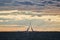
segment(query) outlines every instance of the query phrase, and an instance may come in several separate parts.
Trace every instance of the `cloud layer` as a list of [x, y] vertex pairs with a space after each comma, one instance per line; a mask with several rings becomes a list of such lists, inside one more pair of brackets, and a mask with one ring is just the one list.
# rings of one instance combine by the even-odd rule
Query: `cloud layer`
[[[0, 6], [12, 6], [16, 5], [14, 6], [23, 5], [30, 5], [43, 6], [49, 5], [53, 6], [60, 7], [60, 0], [0, 0]], [[6, 3], [7, 3], [7, 4], [6, 5]], [[9, 5], [9, 3], [10, 3], [10, 4]]]

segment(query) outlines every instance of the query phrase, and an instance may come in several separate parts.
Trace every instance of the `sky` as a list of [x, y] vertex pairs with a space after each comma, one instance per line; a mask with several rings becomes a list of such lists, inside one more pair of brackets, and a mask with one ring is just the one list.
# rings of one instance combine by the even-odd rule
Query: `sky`
[[[21, 7], [28, 9], [28, 8], [31, 8], [32, 9], [32, 8], [37, 8], [37, 9], [43, 10], [43, 12], [47, 12], [47, 13], [56, 13], [57, 14], [57, 13], [60, 14], [60, 0], [0, 0], [0, 9], [8, 9], [9, 7], [8, 8], [7, 7], [5, 8], [5, 6], [14, 6], [13, 8], [17, 6], [19, 6], [19, 9]], [[29, 18], [31, 18], [29, 15], [26, 17], [26, 15], [19, 15], [19, 14], [17, 16], [16, 15], [7, 15], [8, 13], [6, 13], [1, 15], [1, 13], [0, 13], [0, 25], [2, 25], [2, 24], [17, 24], [17, 25], [20, 25], [21, 24], [21, 25], [30, 25], [28, 24], [29, 23]], [[50, 24], [50, 23], [48, 23], [48, 22], [44, 21], [44, 19], [46, 19], [46, 18], [51, 18], [52, 17], [44, 16], [44, 17], [40, 17], [40, 18], [35, 16], [35, 17], [33, 17], [32, 21], [34, 21], [34, 23], [32, 23], [39, 26], [47, 26], [47, 24]], [[60, 18], [59, 17], [56, 17], [57, 20], [60, 20]], [[53, 20], [55, 20], [55, 17], [52, 18]], [[24, 19], [20, 20], [20, 17]], [[42, 18], [43, 20], [39, 19]], [[52, 25], [54, 26], [54, 24], [51, 24]], [[24, 18], [26, 18], [25, 20]], [[37, 20], [36, 18], [38, 18]], [[59, 25], [57, 24], [59, 26], [60, 24]], [[37, 21], [35, 22], [35, 21]], [[38, 22], [36, 23], [36, 22]], [[38, 23], [40, 23], [38, 24]], [[36, 9], [35, 9], [36, 10]], [[11, 13], [12, 14], [12, 13]], [[60, 21], [59, 21], [60, 22]]]
[[[3, 6], [14, 6], [13, 9], [16, 9], [16, 8], [23, 8], [23, 9], [35, 9], [36, 10], [36, 9], [43, 10], [45, 9], [46, 10], [46, 9], [54, 9], [55, 10], [58, 9], [57, 11], [60, 9], [60, 0], [0, 0], [0, 6], [2, 6], [3, 8], [0, 7], [0, 9], [12, 9], [12, 8], [8, 8], [8, 7], [7, 8]], [[16, 6], [19, 6], [19, 7], [16, 7]], [[16, 7], [16, 8], [14, 8], [14, 7]], [[50, 10], [49, 10], [50, 11]]]
[[[46, 5], [51, 6], [53, 6], [60, 7], [60, 0], [0, 0], [0, 6], [9, 4], [9, 3], [13, 3], [10, 5], [14, 5], [14, 4], [18, 5], [18, 4], [25, 5], [29, 5], [32, 6], [29, 4], [33, 4], [34, 7], [34, 5], [39, 6], [48, 6]], [[17, 2], [16, 3], [16, 1], [17, 1]], [[8, 4], [6, 4], [6, 3], [7, 3]], [[24, 3], [25, 3], [26, 4], [24, 4]]]

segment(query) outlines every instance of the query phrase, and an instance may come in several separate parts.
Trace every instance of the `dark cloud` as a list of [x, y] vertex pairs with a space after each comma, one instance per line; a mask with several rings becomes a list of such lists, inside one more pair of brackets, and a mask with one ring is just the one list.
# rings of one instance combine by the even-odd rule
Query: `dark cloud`
[[15, 5], [19, 5], [17, 4], [24, 5], [34, 5], [34, 3], [27, 1], [21, 2], [15, 1]]
[[50, 1], [48, 1], [48, 4], [54, 4], [56, 2]]
[[56, 5], [58, 7], [60, 6], [55, 4], [58, 4], [58, 2], [56, 2], [60, 0], [55, 0], [54, 2], [54, 0], [50, 1], [51, 0], [47, 1], [49, 0], [39, 0], [41, 1], [36, 0], [39, 2], [33, 1], [34, 2], [30, 1], [26, 1], [20, 2], [16, 1], [15, 3], [18, 3], [16, 5], [20, 4], [23, 5], [33, 5], [40, 6], [44, 6], [49, 5], [49, 4], [53, 6]]
[[26, 5], [35, 6], [33, 5], [40, 6], [45, 6], [44, 3], [40, 3], [40, 4], [28, 1], [21, 2], [15, 1], [14, 5], [19, 5], [17, 4], [22, 5]]
[[5, 4], [4, 3], [0, 3], [0, 6], [5, 6]]
[[54, 6], [59, 7], [60, 7], [60, 5], [58, 4]]
[[11, 3], [13, 1], [11, 0], [0, 0], [0, 3]]
[[5, 2], [6, 3], [11, 3], [13, 1], [11, 0], [0, 0], [0, 6], [6, 6]]
[[56, 1], [60, 1], [60, 0], [56, 0]]
[[[57, 5], [55, 5], [59, 3], [60, 4], [59, 1], [60, 3], [60, 0], [0, 0], [0, 6], [22, 6], [26, 7], [24, 6], [32, 7], [30, 6], [35, 7], [33, 6], [39, 7], [43, 6], [43, 7], [47, 6], [52, 5], [51, 8], [52, 6], [59, 7], [60, 7], [60, 5]], [[6, 3], [8, 4], [5, 4]], [[12, 4], [9, 4], [10, 3]]]

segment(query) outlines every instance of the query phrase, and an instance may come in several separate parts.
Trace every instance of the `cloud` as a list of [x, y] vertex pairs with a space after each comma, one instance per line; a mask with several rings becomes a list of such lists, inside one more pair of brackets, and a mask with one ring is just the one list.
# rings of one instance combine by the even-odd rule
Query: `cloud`
[[9, 25], [13, 24], [20, 25], [30, 26], [30, 22], [31, 24], [31, 26], [36, 27], [59, 27], [60, 25], [59, 25], [56, 23], [54, 23], [42, 20], [43, 19], [31, 19], [33, 20], [23, 19], [25, 20], [14, 21], [14, 20], [6, 22], [0, 22], [0, 25]]
[[[35, 9], [42, 10], [43, 10], [47, 8], [52, 9], [50, 8], [55, 7], [53, 9], [57, 7], [58, 8], [60, 8], [60, 1], [58, 0], [12, 0], [13, 1], [9, 4], [10, 3], [4, 4], [7, 2], [0, 3], [0, 6], [14, 6], [13, 8], [12, 7], [10, 8], [3, 8], [5, 7], [1, 8], [0, 9], [16, 9], [18, 8], [23, 9], [33, 9], [37, 10]], [[20, 7], [15, 7], [18, 6]], [[7, 1], [8, 0], [6, 0], [6, 1]], [[0, 0], [0, 2], [1, 2], [1, 1]], [[9, 5], [7, 5], [7, 4], [8, 4]], [[9, 1], [10, 1], [10, 0], [9, 0]]]
[[14, 19], [4, 18], [0, 18], [0, 20], [12, 20]]
[[[20, 2], [22, 1], [16, 1], [18, 0], [15, 1], [17, 6], [18, 4], [23, 5], [27, 5], [25, 6], [31, 5], [29, 6], [33, 5], [34, 7], [34, 5], [39, 6], [47, 6], [52, 5], [53, 6], [57, 4], [59, 3], [57, 1], [59, 0], [55, 1], [57, 0], [53, 1], [55, 0], [36, 0], [38, 1], [34, 0], [31, 0], [27, 1], [27, 0]], [[60, 6], [58, 5], [57, 5], [58, 8]], [[56, 6], [55, 6], [55, 7], [56, 7]]]
[[34, 3], [27, 1], [21, 2], [15, 1], [15, 4], [18, 5], [18, 4], [23, 5], [34, 5]]
[[60, 7], [60, 4], [58, 4], [54, 6], [59, 7]]
[[10, 25], [13, 24], [22, 25], [29, 26], [31, 21], [32, 25], [37, 26], [41, 26], [45, 25], [45, 21], [44, 21], [40, 19], [41, 20], [37, 19], [33, 19], [31, 20], [25, 19], [21, 20], [15, 21], [14, 20], [6, 22], [1, 22], [0, 25], [3, 24], [7, 25], [10, 24]]
[[0, 0], [0, 3], [11, 3], [13, 1], [11, 0]]
[[59, 2], [60, 0], [54, 0]]
[[4, 18], [0, 18], [0, 23], [3, 22], [7, 22], [12, 20], [14, 19]]

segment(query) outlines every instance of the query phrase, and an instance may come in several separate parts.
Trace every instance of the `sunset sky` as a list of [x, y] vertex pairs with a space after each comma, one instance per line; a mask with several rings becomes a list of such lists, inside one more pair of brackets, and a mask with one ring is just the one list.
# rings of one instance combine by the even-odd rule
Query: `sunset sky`
[[50, 8], [49, 9], [53, 7], [54, 7], [53, 10], [55, 7], [59, 8], [60, 6], [60, 0], [0, 0], [0, 6], [20, 6], [29, 8], [30, 7], [34, 7], [42, 9], [46, 8]]
[[[32, 23], [32, 26], [34, 26], [34, 27], [56, 27], [59, 28], [60, 27], [60, 0], [0, 0], [0, 26], [4, 26], [4, 25], [24, 25], [24, 26], [29, 26], [30, 22]], [[37, 16], [38, 14], [41, 15], [41, 14], [54, 14], [54, 15], [42, 15], [42, 16]], [[23, 8], [23, 11], [28, 11], [24, 14], [24, 12], [21, 13], [16, 13], [19, 10], [19, 12], [21, 12]], [[51, 19], [50, 22], [49, 19]], [[32, 15], [34, 16], [32, 17]], [[31, 11], [29, 12], [29, 11]], [[57, 14], [55, 15], [55, 14]], [[15, 13], [14, 13], [15, 12]], [[35, 13], [35, 14], [34, 14]], [[58, 15], [57, 15], [58, 14]]]
[[[40, 14], [57, 14], [60, 15], [60, 0], [0, 0], [0, 9], [3, 9], [4, 11], [0, 11], [0, 21], [1, 23], [0, 24], [5, 24], [6, 22], [7, 24], [14, 24], [14, 23], [19, 24], [19, 23], [16, 22], [22, 21], [23, 22], [24, 20], [28, 20], [29, 18], [34, 20], [34, 19], [37, 19], [37, 21], [39, 20], [41, 21], [40, 19], [43, 19], [42, 23], [44, 20], [47, 20], [48, 18], [51, 18], [52, 20], [58, 20], [59, 22], [60, 19], [59, 16], [51, 16], [51, 17], [50, 16], [42, 16], [42, 17], [34, 16], [34, 17], [31, 17], [31, 15], [33, 15], [33, 13], [31, 15], [19, 15], [19, 14], [13, 14], [13, 13], [9, 13], [9, 11], [5, 10], [5, 9], [13, 9], [10, 7], [15, 6], [13, 8], [17, 7], [18, 8], [18, 7], [20, 8], [21, 7], [24, 10], [24, 9], [29, 9], [29, 8], [33, 10], [34, 9], [34, 10], [39, 10], [40, 11]], [[13, 12], [14, 10], [13, 11], [10, 10], [10, 12]], [[17, 9], [15, 9], [15, 11], [17, 11]], [[38, 11], [36, 14], [39, 13]], [[38, 24], [38, 21], [37, 24]], [[9, 14], [7, 15], [7, 14]], [[6, 20], [4, 21], [4, 20]], [[12, 22], [12, 21], [14, 21]], [[30, 10], [31, 11], [31, 10]], [[22, 21], [23, 20], [23, 21]], [[25, 23], [26, 23], [26, 22]]]

